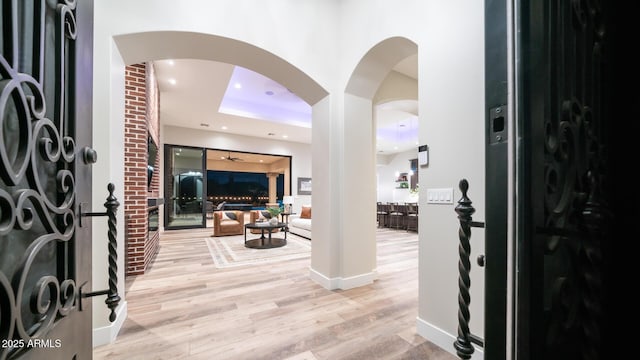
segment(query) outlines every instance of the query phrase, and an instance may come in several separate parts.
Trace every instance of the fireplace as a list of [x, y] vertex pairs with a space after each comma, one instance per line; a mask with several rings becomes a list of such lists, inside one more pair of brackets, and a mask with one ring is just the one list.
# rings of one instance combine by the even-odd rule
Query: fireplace
[[158, 232], [159, 224], [159, 206], [153, 206], [148, 208], [148, 229], [149, 237], [150, 239], [154, 238], [157, 232]]

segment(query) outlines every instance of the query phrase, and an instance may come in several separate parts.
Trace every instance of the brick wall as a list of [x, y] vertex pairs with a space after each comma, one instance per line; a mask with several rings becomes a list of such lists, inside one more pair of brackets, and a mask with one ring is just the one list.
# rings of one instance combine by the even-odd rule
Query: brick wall
[[[150, 192], [147, 184], [148, 144], [148, 137], [151, 136], [156, 144], [159, 144], [158, 109], [158, 93], [152, 66], [145, 64], [136, 64], [125, 67], [125, 136], [124, 140], [125, 152], [125, 176], [124, 203], [127, 238], [126, 259], [126, 275], [142, 275], [157, 253], [159, 238], [158, 232], [152, 239], [148, 239], [148, 197], [158, 197], [159, 191], [159, 175], [157, 170], [154, 174]], [[159, 169], [159, 156], [157, 156], [155, 169]]]

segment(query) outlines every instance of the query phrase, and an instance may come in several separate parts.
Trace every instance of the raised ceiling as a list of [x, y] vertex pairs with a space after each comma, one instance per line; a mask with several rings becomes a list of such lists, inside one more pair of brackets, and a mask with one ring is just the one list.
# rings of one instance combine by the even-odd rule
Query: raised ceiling
[[[164, 124], [182, 127], [303, 143], [311, 143], [311, 107], [287, 88], [272, 80], [250, 70], [229, 64], [205, 60], [182, 59], [153, 61], [161, 97], [160, 106], [160, 117]], [[416, 146], [417, 140], [417, 103], [413, 101], [396, 101], [376, 107], [378, 152], [388, 154], [405, 151]], [[417, 55], [408, 58], [398, 64], [393, 70], [417, 80]]]

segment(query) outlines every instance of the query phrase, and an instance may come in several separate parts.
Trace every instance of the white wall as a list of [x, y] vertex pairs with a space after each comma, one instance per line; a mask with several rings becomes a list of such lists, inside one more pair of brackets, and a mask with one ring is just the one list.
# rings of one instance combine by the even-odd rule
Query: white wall
[[[141, 61], [140, 46], [118, 47], [114, 45], [114, 35], [176, 30], [196, 33], [193, 43], [186, 41], [176, 45], [162, 43], [166, 56], [179, 51], [203, 58], [220, 53], [220, 49], [193, 46], [207, 34], [238, 40], [263, 49], [301, 70], [330, 94], [313, 104], [313, 143], [311, 147], [313, 172], [314, 241], [312, 264], [316, 280], [342, 279], [371, 271], [370, 248], [375, 246], [375, 238], [366, 243], [346, 243], [351, 230], [345, 226], [368, 228], [374, 220], [368, 211], [375, 208], [375, 164], [372, 151], [364, 164], [357, 154], [366, 154], [356, 146], [367, 146], [372, 136], [370, 98], [357, 99], [343, 95], [354, 70], [370, 49], [385, 39], [403, 37], [417, 43], [419, 58], [419, 99], [420, 143], [430, 145], [430, 166], [420, 169], [421, 192], [428, 187], [456, 187], [461, 178], [469, 178], [477, 219], [484, 219], [484, 120], [483, 3], [458, 0], [404, 0], [401, 5], [391, 0], [298, 1], [294, 0], [268, 1], [235, 0], [221, 1], [193, 0], [186, 6], [176, 6], [173, 0], [97, 0], [96, 4], [94, 54], [94, 137], [98, 153], [106, 155], [109, 165], [94, 171], [94, 179], [113, 179], [121, 190], [123, 166], [119, 162], [122, 142], [118, 134], [122, 127], [122, 65], [128, 61]], [[426, 204], [422, 195], [420, 203], [420, 260], [418, 332], [451, 352], [457, 326], [457, 219], [452, 206]], [[361, 170], [357, 177], [370, 176], [373, 185], [364, 187], [372, 193], [355, 196], [372, 204], [363, 211], [349, 214], [351, 223], [345, 225], [341, 220], [349, 206], [341, 201], [347, 193], [354, 191], [351, 167]], [[472, 273], [472, 331], [482, 336], [481, 274]], [[288, 85], [301, 86], [279, 70], [274, 70], [269, 76]], [[368, 247], [362, 259], [345, 254], [362, 245]], [[268, 69], [260, 60], [243, 59], [255, 68]], [[216, 147], [233, 148], [233, 138], [216, 143]], [[474, 245], [483, 243], [481, 233], [474, 233]], [[367, 138], [351, 142], [347, 135]], [[93, 203], [102, 203], [99, 191]], [[211, 141], [201, 138], [190, 140], [204, 143]], [[94, 180], [94, 190], [104, 185]], [[364, 130], [356, 134], [359, 124]]]
[[[120, 54], [112, 41], [107, 41], [102, 52], [94, 52], [94, 73], [96, 68], [95, 62], [98, 57], [103, 56], [108, 59], [108, 67], [100, 72], [105, 76], [103, 86], [98, 86], [94, 79], [93, 130], [93, 146], [98, 155], [98, 161], [92, 168], [92, 182], [94, 210], [99, 211], [99, 204], [103, 204], [106, 198], [106, 183], [113, 183], [115, 187], [114, 196], [120, 200], [120, 207], [117, 216], [117, 229], [118, 284], [118, 293], [121, 298], [116, 324], [109, 323], [109, 309], [105, 306], [103, 297], [93, 297], [92, 302], [93, 323], [94, 333], [93, 344], [95, 346], [113, 341], [126, 316], [126, 300], [124, 282], [124, 256], [125, 252], [124, 245], [124, 157], [124, 91], [117, 91], [124, 88], [124, 64]], [[94, 289], [108, 289], [108, 250], [105, 244], [108, 230], [107, 221], [100, 217], [92, 219], [92, 281]], [[95, 114], [108, 113], [112, 109], [116, 110], [113, 115], [118, 117], [122, 120], [115, 122], [102, 120]], [[95, 101], [100, 98], [104, 101]]]
[[[459, 199], [458, 182], [465, 177], [470, 183], [469, 194], [477, 211], [473, 217], [479, 221], [484, 221], [485, 158], [484, 153], [484, 38], [483, 2], [446, 1], [428, 1], [423, 16], [422, 45], [419, 50], [420, 64], [419, 92], [420, 96], [420, 144], [429, 144], [429, 166], [420, 170], [420, 189], [423, 194], [429, 188], [455, 188], [454, 199]], [[452, 340], [457, 328], [457, 315], [458, 273], [458, 222], [453, 205], [426, 204], [426, 196], [421, 196], [419, 201], [420, 211], [419, 231], [420, 235], [420, 302], [418, 327], [422, 333], [437, 341], [439, 333], [445, 339]], [[483, 315], [484, 281], [482, 269], [472, 265], [471, 332], [483, 337]], [[474, 228], [472, 238], [473, 260], [484, 243], [483, 230]]]

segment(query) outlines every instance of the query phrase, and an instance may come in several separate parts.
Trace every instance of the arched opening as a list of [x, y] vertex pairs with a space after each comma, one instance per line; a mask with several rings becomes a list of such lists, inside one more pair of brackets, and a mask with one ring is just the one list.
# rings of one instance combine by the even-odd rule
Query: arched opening
[[[344, 212], [353, 217], [349, 222], [343, 224], [343, 242], [342, 247], [344, 276], [348, 278], [359, 276], [361, 281], [353, 284], [357, 286], [372, 281], [376, 278], [377, 258], [376, 252], [377, 202], [376, 159], [376, 113], [384, 108], [384, 104], [399, 111], [409, 103], [397, 100], [417, 101], [417, 80], [397, 71], [399, 65], [408, 58], [415, 66], [411, 71], [417, 75], [417, 44], [407, 38], [393, 37], [380, 42], [367, 52], [356, 67], [345, 89], [345, 139], [350, 139], [344, 143], [345, 150], [344, 177], [348, 179], [362, 179], [361, 183], [357, 184], [359, 191], [350, 191], [351, 184], [346, 184], [343, 204]], [[348, 254], [359, 254], [357, 258]], [[417, 118], [414, 124], [417, 128]]]
[[[119, 35], [114, 37], [115, 53], [112, 63], [111, 96], [117, 99], [122, 95], [117, 93], [123, 80], [119, 78], [121, 69], [129, 65], [158, 62], [169, 59], [187, 59], [193, 62], [213, 62], [226, 65], [227, 69], [235, 66], [254, 71], [280, 84], [282, 88], [296, 95], [311, 106], [327, 95], [326, 91], [307, 75], [291, 64], [271, 53], [245, 42], [213, 35], [189, 32], [160, 31]], [[205, 149], [219, 148], [256, 153], [263, 151], [238, 147], [240, 142], [237, 138], [227, 137], [217, 146], [196, 146]], [[124, 109], [111, 109], [110, 120], [117, 124], [122, 121]], [[203, 88], [211, 84], [207, 82], [208, 76], [200, 76]], [[193, 187], [199, 189], [201, 193], [205, 193], [204, 184], [197, 184]], [[202, 102], [212, 101], [210, 99], [203, 98], [195, 100]], [[276, 152], [273, 148], [264, 152]], [[301, 176], [310, 176], [310, 173], [305, 173]], [[217, 107], [212, 107], [213, 111], [217, 111]], [[160, 150], [160, 157], [164, 156]], [[180, 145], [193, 145], [185, 143]], [[160, 217], [164, 217], [161, 212]]]
[[418, 160], [418, 105], [417, 100], [396, 100], [375, 105], [376, 139], [376, 190], [377, 198], [376, 217], [378, 229], [400, 230], [410, 232], [417, 233], [418, 229], [419, 171]]
[[313, 105], [329, 94], [316, 81], [290, 63], [271, 53], [248, 43], [237, 40], [209, 34], [191, 32], [169, 31], [155, 31], [114, 36], [114, 40], [125, 64], [135, 64], [153, 60], [172, 59], [194, 59], [207, 60], [236, 65], [252, 70], [269, 78], [281, 84], [296, 94], [310, 105]]

